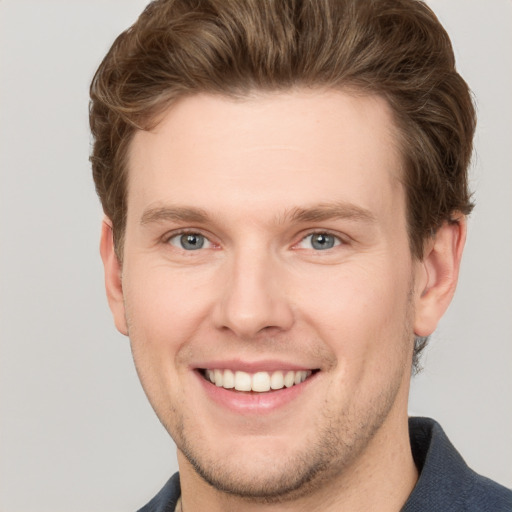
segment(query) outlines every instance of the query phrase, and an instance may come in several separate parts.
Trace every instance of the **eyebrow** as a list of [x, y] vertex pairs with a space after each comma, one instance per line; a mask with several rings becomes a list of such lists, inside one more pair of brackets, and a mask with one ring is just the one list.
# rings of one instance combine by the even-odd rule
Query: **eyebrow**
[[[318, 222], [336, 219], [345, 219], [369, 223], [376, 223], [376, 217], [371, 211], [350, 203], [338, 202], [334, 203], [319, 204], [311, 207], [298, 207], [285, 211], [284, 214], [277, 217], [277, 223], [296, 222], [302, 223], [313, 222]], [[166, 221], [200, 223], [204, 224], [210, 221], [210, 217], [206, 211], [199, 208], [174, 206], [170, 207], [163, 206], [149, 208], [143, 212], [140, 222], [141, 226], [162, 221]]]
[[208, 214], [203, 210], [198, 208], [182, 207], [155, 207], [145, 210], [141, 217], [140, 224], [144, 225], [161, 221], [191, 222], [198, 223], [206, 223], [209, 219]]
[[341, 202], [333, 203], [320, 204], [309, 208], [294, 208], [285, 214], [285, 219], [290, 218], [291, 221], [300, 222], [316, 222], [337, 219], [345, 219], [370, 223], [376, 222], [376, 216], [369, 210], [350, 203]]

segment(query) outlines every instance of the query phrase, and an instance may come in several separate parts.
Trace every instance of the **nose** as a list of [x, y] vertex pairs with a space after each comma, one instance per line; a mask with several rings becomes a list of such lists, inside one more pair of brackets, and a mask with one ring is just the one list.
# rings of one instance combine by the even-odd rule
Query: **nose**
[[257, 254], [245, 252], [234, 256], [225, 269], [227, 274], [223, 275], [224, 281], [221, 287], [220, 296], [215, 306], [214, 320], [217, 328], [230, 331], [241, 339], [250, 340], [255, 338], [264, 333], [268, 335], [286, 331], [290, 329], [294, 321], [293, 311], [285, 285], [285, 272], [282, 266], [272, 255], [261, 252]]

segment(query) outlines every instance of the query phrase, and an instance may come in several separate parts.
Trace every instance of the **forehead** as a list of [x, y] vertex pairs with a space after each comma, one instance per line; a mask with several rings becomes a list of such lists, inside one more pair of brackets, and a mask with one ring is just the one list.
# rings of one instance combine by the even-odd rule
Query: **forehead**
[[401, 166], [397, 132], [391, 111], [386, 101], [376, 96], [363, 96], [340, 91], [298, 90], [284, 93], [259, 94], [242, 99], [200, 94], [180, 99], [165, 112], [155, 129], [136, 132], [130, 148], [128, 186], [128, 216], [159, 205], [174, 204], [197, 207], [219, 213], [237, 210], [240, 214], [252, 207], [254, 214], [278, 213], [312, 203], [350, 202], [368, 210], [390, 209], [397, 200], [403, 201], [403, 191], [400, 184]]

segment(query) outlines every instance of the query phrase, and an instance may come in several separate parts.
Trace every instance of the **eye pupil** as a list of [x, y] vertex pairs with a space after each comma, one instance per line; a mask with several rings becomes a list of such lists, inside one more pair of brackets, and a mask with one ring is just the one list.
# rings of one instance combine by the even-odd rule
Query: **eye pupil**
[[335, 241], [334, 236], [323, 233], [318, 233], [312, 235], [311, 243], [313, 248], [320, 250], [330, 249], [335, 245]]
[[203, 236], [198, 234], [183, 234], [180, 238], [180, 242], [183, 248], [189, 250], [194, 250], [201, 249], [204, 245], [205, 240]]

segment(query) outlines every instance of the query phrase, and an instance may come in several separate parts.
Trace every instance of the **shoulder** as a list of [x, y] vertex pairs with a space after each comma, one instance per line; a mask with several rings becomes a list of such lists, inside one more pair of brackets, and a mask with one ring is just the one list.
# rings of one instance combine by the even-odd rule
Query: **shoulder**
[[465, 498], [468, 511], [494, 511], [499, 512], [504, 511], [512, 512], [512, 490], [508, 489], [501, 485], [487, 478], [473, 472], [473, 477], [471, 480], [471, 485]]
[[420, 473], [419, 480], [401, 512], [417, 512], [429, 510], [442, 510], [446, 512], [512, 512], [512, 491], [491, 480], [480, 475], [469, 468], [461, 456], [449, 440], [440, 425], [435, 421], [428, 418], [411, 418], [409, 424], [411, 447], [416, 464]]

